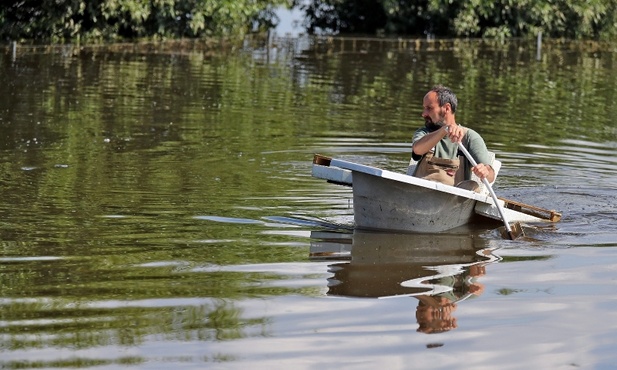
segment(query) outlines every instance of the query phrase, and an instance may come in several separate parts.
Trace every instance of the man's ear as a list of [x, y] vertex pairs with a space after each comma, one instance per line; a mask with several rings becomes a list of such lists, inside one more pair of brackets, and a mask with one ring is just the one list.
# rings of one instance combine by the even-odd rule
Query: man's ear
[[444, 107], [446, 111], [447, 112], [452, 113], [452, 109], [450, 103], [446, 103], [445, 102]]

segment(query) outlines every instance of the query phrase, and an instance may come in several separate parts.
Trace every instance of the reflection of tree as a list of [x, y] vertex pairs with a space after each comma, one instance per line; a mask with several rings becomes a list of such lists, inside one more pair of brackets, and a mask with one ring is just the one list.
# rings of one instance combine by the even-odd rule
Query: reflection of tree
[[[599, 130], [594, 122], [605, 121], [597, 107], [609, 106], [617, 93], [611, 58], [603, 58], [601, 51], [611, 46], [603, 43], [544, 40], [542, 60], [538, 63], [534, 40], [514, 40], [503, 44], [493, 40], [446, 40], [430, 41], [354, 38], [340, 38], [317, 39], [303, 54], [301, 71], [309, 70], [313, 80], [307, 86], [314, 91], [330, 95], [323, 108], [324, 112], [338, 113], [337, 109], [346, 108], [345, 114], [361, 132], [383, 132], [384, 136], [409, 131], [409, 122], [419, 115], [423, 94], [436, 81], [455, 86], [461, 104], [460, 121], [473, 128], [481, 129], [487, 140], [505, 144], [502, 150], [517, 153], [523, 151], [525, 145], [536, 144], [555, 146], [566, 137], [573, 138], [584, 136], [592, 140], [606, 140], [606, 132]], [[553, 119], [555, 105], [562, 106], [564, 123], [573, 127], [566, 134], [557, 128], [543, 127], [543, 123]], [[519, 117], [526, 115], [531, 107], [538, 117], [521, 126]], [[361, 112], [348, 110], [350, 104], [376, 108]], [[486, 104], [482, 96], [491, 96], [495, 104]], [[528, 138], [524, 141], [509, 140], [513, 135]], [[339, 119], [331, 125], [349, 122]], [[503, 122], [507, 123], [508, 130], [503, 130]], [[551, 159], [543, 156], [543, 163]], [[382, 128], [385, 121], [389, 130]], [[333, 121], [325, 117], [324, 122]]]
[[[245, 318], [241, 309], [226, 300], [214, 300], [210, 303], [192, 306], [152, 307], [118, 307], [104, 308], [105, 303], [84, 303], [66, 302], [55, 300], [46, 302], [13, 303], [2, 305], [2, 319], [10, 322], [27, 316], [31, 319], [14, 326], [5, 326], [0, 333], [6, 338], [0, 348], [11, 351], [23, 349], [53, 347], [90, 348], [105, 345], [135, 346], [144, 343], [149, 336], [163, 336], [170, 340], [189, 341], [193, 340], [208, 341], [223, 341], [263, 335], [268, 332], [268, 318]], [[38, 317], [29, 316], [29, 312], [38, 312]]]
[[[13, 291], [28, 292], [43, 284], [71, 284], [71, 294], [92, 292], [91, 284], [113, 278], [115, 282], [103, 287], [109, 291], [122, 290], [120, 275], [134, 273], [112, 267], [143, 262], [145, 253], [151, 259], [174, 260], [182, 253], [189, 260], [201, 260], [199, 253], [189, 256], [190, 248], [167, 248], [181, 240], [197, 240], [204, 237], [204, 228], [185, 224], [178, 226], [178, 220], [204, 212], [234, 216], [222, 199], [242, 199], [245, 195], [285, 189], [285, 180], [271, 182], [271, 165], [262, 160], [262, 148], [253, 145], [255, 141], [268, 141], [269, 149], [281, 152], [297, 144], [300, 128], [280, 127], [293, 113], [291, 82], [286, 65], [255, 66], [251, 53], [228, 54], [225, 46], [211, 47], [204, 41], [178, 42], [173, 43], [96, 46], [18, 46], [14, 59], [0, 52], [0, 93], [0, 148], [6, 158], [0, 165], [4, 193], [12, 195], [2, 215], [12, 222], [0, 225], [3, 240], [13, 242], [3, 246], [8, 254], [98, 257], [81, 259], [79, 265], [54, 263], [48, 268], [11, 275]], [[249, 239], [225, 248], [210, 248], [210, 262], [226, 264], [263, 260], [263, 251]], [[234, 227], [214, 225], [206, 231], [211, 239], [228, 239], [238, 231]], [[297, 260], [305, 255], [296, 248], [287, 248], [280, 259]], [[158, 211], [168, 207], [174, 209], [174, 216], [161, 215]], [[262, 107], [276, 104], [272, 110], [255, 110], [252, 105]], [[105, 219], [104, 215], [127, 217]], [[146, 251], [142, 245], [157, 246]], [[246, 210], [237, 212], [251, 218]], [[36, 223], [36, 234], [30, 231]]]

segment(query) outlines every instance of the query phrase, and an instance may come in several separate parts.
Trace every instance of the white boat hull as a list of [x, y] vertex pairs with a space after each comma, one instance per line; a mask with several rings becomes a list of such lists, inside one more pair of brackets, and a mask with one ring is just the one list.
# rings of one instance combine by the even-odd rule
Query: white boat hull
[[[337, 184], [353, 186], [353, 199], [354, 219], [356, 228], [363, 229], [421, 233], [436, 233], [457, 228], [471, 222], [474, 215], [479, 215], [488, 219], [501, 220], [492, 198], [487, 194], [483, 194], [407, 175], [360, 164], [316, 155], [313, 165], [312, 175]], [[509, 222], [556, 222], [562, 217], [559, 213], [508, 200], [498, 200], [504, 208]]]
[[[440, 232], [455, 228], [469, 223], [474, 214], [476, 199], [445, 193], [435, 190], [384, 178], [359, 172], [353, 172], [353, 201], [355, 226], [361, 229], [384, 230], [409, 232], [432, 233]], [[380, 193], [376, 197], [376, 192]]]

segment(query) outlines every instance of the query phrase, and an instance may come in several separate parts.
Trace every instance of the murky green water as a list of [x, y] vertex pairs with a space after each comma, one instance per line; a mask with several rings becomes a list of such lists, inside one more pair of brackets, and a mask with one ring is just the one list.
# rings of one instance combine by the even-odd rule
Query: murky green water
[[[132, 367], [143, 368], [401, 368], [607, 368], [617, 363], [613, 345], [617, 339], [617, 238], [616, 173], [617, 127], [613, 121], [617, 91], [617, 48], [575, 44], [545, 45], [540, 61], [532, 42], [502, 46], [474, 42], [404, 43], [391, 41], [282, 39], [269, 46], [248, 42], [241, 48], [187, 44], [181, 47], [47, 48], [6, 47], [0, 55], [0, 218], [0, 368]], [[564, 219], [553, 227], [529, 228], [527, 241], [503, 241], [495, 227], [474, 227], [464, 234], [416, 235], [373, 234], [353, 230], [352, 190], [310, 177], [313, 152], [403, 172], [409, 159], [411, 134], [421, 124], [421, 97], [435, 82], [451, 86], [459, 95], [458, 121], [479, 131], [504, 165], [495, 189], [498, 195], [562, 212]]]

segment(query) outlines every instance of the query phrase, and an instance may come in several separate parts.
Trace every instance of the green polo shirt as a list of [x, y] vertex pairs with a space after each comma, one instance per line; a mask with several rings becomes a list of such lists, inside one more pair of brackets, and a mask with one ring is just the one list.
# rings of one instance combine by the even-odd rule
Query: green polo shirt
[[[462, 141], [463, 145], [467, 148], [471, 155], [476, 161], [478, 163], [490, 164], [491, 160], [488, 150], [484, 141], [478, 133], [467, 127], [467, 132]], [[434, 149], [434, 155], [439, 158], [456, 159], [459, 155], [458, 145], [453, 143], [447, 136], [440, 140]], [[419, 128], [414, 134], [412, 141], [412, 146], [418, 139], [435, 130], [432, 130], [426, 127]], [[462, 162], [464, 169], [465, 179], [467, 180], [471, 179], [471, 165], [466, 158]], [[421, 156], [416, 155], [412, 149], [412, 158], [417, 161], [421, 160]], [[464, 158], [464, 153], [459, 154]]]

